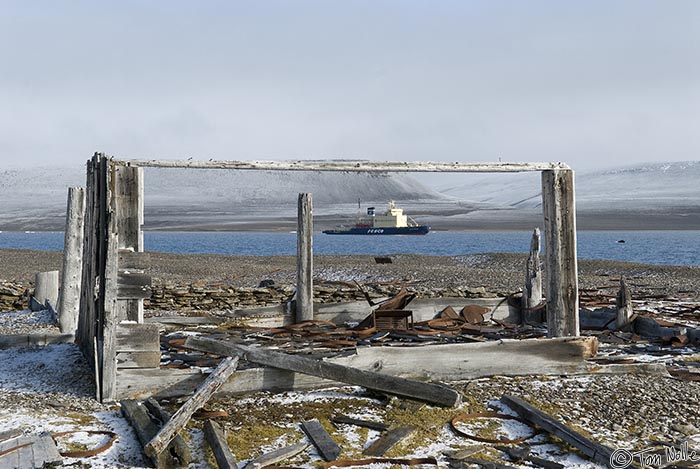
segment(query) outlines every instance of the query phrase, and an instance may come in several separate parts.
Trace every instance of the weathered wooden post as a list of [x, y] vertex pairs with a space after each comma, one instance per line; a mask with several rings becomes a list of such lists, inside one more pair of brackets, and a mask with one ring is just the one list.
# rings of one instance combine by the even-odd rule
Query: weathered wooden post
[[580, 332], [579, 321], [575, 209], [574, 180], [574, 172], [569, 169], [542, 170], [542, 189], [546, 250], [545, 263], [547, 282], [547, 324], [549, 337], [578, 336]]
[[[118, 249], [124, 259], [131, 253], [144, 252], [142, 227], [143, 223], [143, 168], [115, 164], [113, 173], [114, 181], [115, 214], [116, 228], [118, 236]], [[121, 291], [117, 303], [117, 310], [116, 317], [120, 320], [128, 320], [143, 324], [143, 298], [150, 293], [150, 288], [140, 291], [136, 288], [131, 290], [131, 295], [124, 290]], [[120, 282], [127, 283], [141, 282], [146, 281], [150, 286], [150, 281], [142, 270], [123, 261], [119, 267]]]
[[64, 239], [63, 265], [61, 287], [60, 303], [58, 307], [59, 313], [59, 325], [61, 333], [70, 333], [75, 334], [77, 329], [80, 304], [82, 269], [82, 264], [85, 206], [85, 190], [81, 187], [71, 187], [68, 191], [65, 234]]
[[59, 271], [49, 271], [47, 272], [38, 272], [35, 276], [35, 285], [34, 298], [43, 305], [48, 300], [54, 307], [57, 303], [59, 288]]
[[526, 265], [526, 276], [522, 299], [522, 310], [521, 321], [524, 325], [530, 322], [543, 322], [544, 319], [541, 313], [542, 301], [542, 276], [540, 260], [540, 228], [535, 228], [531, 241], [530, 253]]
[[297, 239], [297, 276], [296, 299], [296, 323], [312, 320], [314, 316], [313, 309], [313, 253], [312, 242], [313, 228], [312, 205], [312, 195], [309, 193], [300, 193], [298, 197], [298, 216]]
[[616, 315], [616, 329], [621, 329], [630, 324], [633, 313], [631, 290], [625, 281], [624, 277], [620, 277], [620, 289], [617, 294], [616, 301], [617, 314]]

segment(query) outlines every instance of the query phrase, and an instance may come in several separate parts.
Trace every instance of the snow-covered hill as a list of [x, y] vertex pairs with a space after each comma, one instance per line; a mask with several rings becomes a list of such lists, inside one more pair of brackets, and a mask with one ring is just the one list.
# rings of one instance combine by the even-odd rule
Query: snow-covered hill
[[[450, 198], [423, 185], [406, 173], [395, 174], [312, 172], [242, 171], [187, 169], [163, 169], [145, 168], [145, 207], [147, 222], [154, 222], [160, 226], [179, 226], [204, 223], [209, 226], [217, 223], [217, 217], [234, 217], [237, 213], [271, 218], [295, 215], [298, 192], [309, 192], [313, 194], [314, 208], [323, 213], [324, 208], [338, 205], [351, 206], [361, 199], [364, 203], [386, 203], [390, 198], [401, 202], [420, 201], [444, 201]], [[8, 169], [0, 171], [0, 229], [63, 229], [68, 186], [85, 186], [85, 167], [59, 168]]]
[[[615, 211], [638, 211], [676, 209], [700, 207], [700, 161], [661, 163], [630, 166], [594, 172], [577, 172], [575, 176], [576, 202], [578, 212]], [[463, 200], [493, 204], [497, 206], [524, 209], [541, 207], [540, 173], [505, 174], [491, 174], [480, 177], [478, 181], [459, 184], [444, 185], [437, 188], [442, 193]]]

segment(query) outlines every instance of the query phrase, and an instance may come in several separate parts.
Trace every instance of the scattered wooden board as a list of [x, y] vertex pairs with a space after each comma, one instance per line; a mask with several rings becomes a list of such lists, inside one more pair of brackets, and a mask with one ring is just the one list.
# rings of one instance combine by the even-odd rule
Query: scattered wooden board
[[335, 442], [328, 433], [321, 425], [319, 421], [314, 419], [315, 420], [305, 421], [300, 424], [302, 428], [316, 448], [317, 448], [321, 457], [327, 461], [333, 461], [337, 459], [341, 452], [341, 449]]

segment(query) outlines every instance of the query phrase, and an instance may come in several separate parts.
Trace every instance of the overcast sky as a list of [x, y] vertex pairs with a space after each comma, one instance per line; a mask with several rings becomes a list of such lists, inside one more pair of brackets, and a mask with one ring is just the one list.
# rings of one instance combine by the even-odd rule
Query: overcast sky
[[82, 164], [96, 150], [123, 158], [267, 159], [340, 158], [387, 160], [502, 161], [565, 161], [578, 170], [641, 162], [700, 159], [700, 0], [550, 1], [228, 1], [0, 1], [0, 161], [5, 166]]

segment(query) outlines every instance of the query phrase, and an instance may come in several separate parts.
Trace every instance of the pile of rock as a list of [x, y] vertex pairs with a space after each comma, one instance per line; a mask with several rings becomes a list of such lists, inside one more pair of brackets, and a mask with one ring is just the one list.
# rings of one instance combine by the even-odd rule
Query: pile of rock
[[19, 283], [4, 281], [0, 280], [0, 311], [9, 311], [22, 310], [27, 307], [27, 287]]
[[[259, 287], [235, 287], [222, 283], [167, 283], [153, 285], [151, 299], [145, 300], [144, 305], [149, 310], [219, 310], [238, 309], [282, 304], [292, 299], [294, 292], [294, 287], [290, 285], [277, 285], [269, 283]], [[322, 303], [332, 303], [365, 300], [364, 295], [358, 288], [344, 285], [335, 286], [317, 285], [314, 289], [314, 301]], [[462, 287], [439, 289], [412, 286], [408, 288], [419, 297], [458, 297], [473, 298], [498, 296], [481, 287], [475, 288]], [[379, 298], [393, 296], [400, 290], [401, 286], [396, 284], [388, 285], [375, 284], [364, 287], [371, 298]]]

